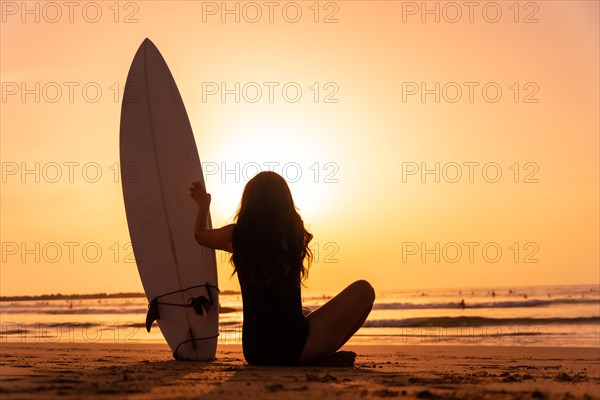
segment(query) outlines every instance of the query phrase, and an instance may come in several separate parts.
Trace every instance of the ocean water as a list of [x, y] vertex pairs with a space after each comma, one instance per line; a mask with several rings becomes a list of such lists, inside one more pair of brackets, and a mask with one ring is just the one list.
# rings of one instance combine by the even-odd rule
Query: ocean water
[[[351, 344], [410, 344], [555, 346], [600, 347], [600, 288], [596, 285], [565, 285], [504, 288], [427, 289], [380, 292], [370, 315], [364, 325], [351, 340]], [[128, 343], [164, 341], [157, 324], [149, 334], [144, 327], [147, 304], [146, 297], [131, 295], [128, 297], [101, 297], [78, 299], [59, 297], [52, 299], [33, 298], [28, 300], [18, 300], [3, 298], [0, 302], [0, 341], [21, 342], [110, 342]], [[238, 292], [225, 292], [220, 295], [220, 343], [241, 343], [242, 319], [242, 299]], [[328, 300], [333, 294], [304, 294], [303, 305], [314, 310]]]

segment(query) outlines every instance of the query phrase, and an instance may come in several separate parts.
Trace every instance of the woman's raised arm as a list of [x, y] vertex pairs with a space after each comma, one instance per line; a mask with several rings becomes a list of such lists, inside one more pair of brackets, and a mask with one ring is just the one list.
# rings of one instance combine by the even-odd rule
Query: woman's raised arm
[[235, 224], [230, 224], [217, 229], [212, 229], [208, 228], [208, 219], [211, 197], [206, 191], [204, 187], [198, 182], [193, 182], [190, 189], [191, 195], [197, 203], [199, 207], [195, 225], [194, 235], [198, 243], [203, 246], [224, 251], [233, 252], [231, 241], [232, 230]]

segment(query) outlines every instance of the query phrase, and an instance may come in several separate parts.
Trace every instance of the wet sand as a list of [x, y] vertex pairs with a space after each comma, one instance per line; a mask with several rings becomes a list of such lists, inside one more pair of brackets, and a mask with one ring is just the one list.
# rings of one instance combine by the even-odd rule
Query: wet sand
[[358, 354], [354, 368], [320, 367], [257, 367], [246, 364], [239, 344], [219, 345], [217, 360], [210, 362], [180, 362], [173, 360], [167, 344], [113, 343], [44, 343], [2, 342], [0, 350], [0, 399], [100, 398], [141, 399], [183, 398], [218, 399], [377, 399], [385, 398], [420, 399], [600, 399], [600, 348], [568, 348], [489, 346], [448, 346], [420, 345], [376, 346], [361, 345], [345, 346], [343, 350], [353, 350]]

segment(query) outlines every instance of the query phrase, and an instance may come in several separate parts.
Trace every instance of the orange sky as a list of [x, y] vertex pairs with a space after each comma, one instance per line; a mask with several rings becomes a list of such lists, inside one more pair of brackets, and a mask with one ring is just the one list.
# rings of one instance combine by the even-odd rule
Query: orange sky
[[[135, 263], [127, 262], [130, 248], [119, 177], [115, 175], [118, 152], [120, 98], [131, 59], [144, 37], [152, 38], [168, 62], [187, 107], [202, 162], [213, 201], [212, 216], [217, 225], [231, 222], [247, 176], [272, 164], [288, 181], [306, 223], [314, 234], [318, 257], [306, 286], [312, 291], [337, 291], [354, 279], [367, 278], [378, 291], [406, 288], [526, 285], [599, 282], [599, 2], [570, 0], [529, 2], [476, 2], [470, 19], [468, 7], [452, 8], [444, 2], [427, 2], [431, 10], [438, 4], [440, 16], [423, 13], [422, 2], [379, 1], [275, 2], [271, 21], [265, 4], [239, 2], [239, 23], [235, 14], [222, 14], [222, 2], [118, 2], [83, 2], [71, 10], [29, 1], [27, 13], [20, 2], [1, 1], [0, 61], [2, 92], [0, 121], [2, 174], [0, 233], [2, 245], [1, 295], [142, 291]], [[222, 290], [239, 288], [230, 266], [222, 262], [219, 279]], [[238, 81], [240, 100], [209, 94], [208, 89], [234, 88]], [[439, 162], [439, 184], [433, 174], [421, 175], [422, 168], [434, 169]], [[292, 102], [298, 87], [303, 91], [297, 102]], [[235, 169], [239, 162], [239, 176], [225, 171]], [[422, 89], [432, 90], [422, 101]], [[257, 86], [263, 94], [255, 103]], [[497, 87], [503, 94], [495, 100]]]

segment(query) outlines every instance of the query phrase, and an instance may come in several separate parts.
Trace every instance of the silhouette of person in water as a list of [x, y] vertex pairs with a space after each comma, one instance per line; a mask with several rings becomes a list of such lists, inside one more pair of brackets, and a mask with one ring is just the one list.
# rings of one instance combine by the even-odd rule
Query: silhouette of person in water
[[301, 300], [301, 283], [307, 276], [312, 257], [312, 253], [308, 246], [312, 239], [295, 207], [288, 185], [281, 176], [271, 171], [266, 171], [258, 174], [246, 184], [234, 223], [217, 229], [208, 229], [208, 220], [211, 197], [199, 182], [194, 182], [190, 190], [199, 207], [195, 230], [195, 237], [199, 245], [232, 253], [231, 260], [242, 290], [243, 310], [242, 342], [244, 355], [248, 364], [279, 365], [290, 365], [325, 362], [332, 365], [352, 365], [356, 354], [352, 352], [337, 352], [363, 324], [370, 312], [375, 298], [374, 288], [365, 280], [355, 282], [313, 312], [303, 311]]
[[461, 309], [465, 309], [466, 306], [465, 303], [464, 299], [462, 299], [459, 305], [459, 306]]

